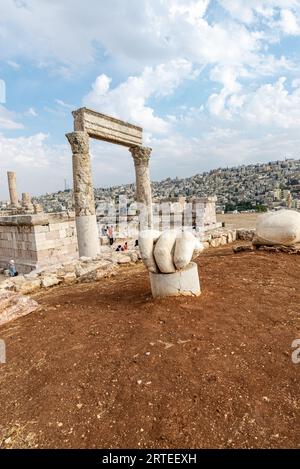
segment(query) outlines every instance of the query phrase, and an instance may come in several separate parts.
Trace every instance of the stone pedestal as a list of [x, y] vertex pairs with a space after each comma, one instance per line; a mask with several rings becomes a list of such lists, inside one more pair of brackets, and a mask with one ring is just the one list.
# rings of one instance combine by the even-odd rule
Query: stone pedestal
[[8, 171], [7, 174], [8, 179], [8, 183], [10, 198], [11, 206], [14, 208], [19, 206], [17, 190], [16, 183], [16, 173], [11, 171]]
[[152, 228], [153, 223], [152, 206], [152, 196], [150, 176], [149, 167], [149, 162], [150, 156], [152, 149], [150, 148], [139, 146], [134, 146], [129, 148], [129, 152], [130, 151], [134, 160], [135, 171], [136, 177], [136, 200], [138, 204], [138, 208], [140, 212], [140, 222], [141, 226], [140, 229]]
[[79, 256], [94, 257], [100, 252], [100, 245], [95, 210], [94, 192], [93, 187], [91, 168], [89, 150], [89, 137], [87, 133], [83, 131], [76, 131], [66, 135], [72, 149], [74, 197], [75, 205], [76, 225], [78, 242]]
[[149, 272], [152, 294], [154, 298], [159, 298], [171, 296], [199, 296], [201, 292], [197, 264], [192, 261], [185, 269], [174, 272], [176, 273], [166, 274]]

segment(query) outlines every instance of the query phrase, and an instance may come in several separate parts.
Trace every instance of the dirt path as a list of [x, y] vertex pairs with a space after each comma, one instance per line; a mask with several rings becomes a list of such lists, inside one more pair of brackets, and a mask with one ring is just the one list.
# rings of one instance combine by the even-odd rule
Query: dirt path
[[300, 364], [293, 364], [291, 358], [291, 342], [300, 336], [300, 256], [259, 252], [234, 254], [229, 246], [208, 251], [198, 259], [203, 292], [199, 298], [152, 300], [147, 275], [142, 265], [122, 269], [118, 276], [95, 283], [56, 288], [38, 296], [41, 306], [39, 311], [0, 328], [0, 337], [7, 342], [7, 363], [0, 366], [1, 398], [0, 421], [0, 440], [4, 447], [152, 447], [160, 448], [231, 447], [300, 447], [300, 415], [299, 392]]
[[245, 228], [246, 229], [254, 229], [256, 225], [257, 217], [260, 215], [257, 213], [237, 213], [235, 214], [231, 213], [228, 213], [224, 214], [217, 214], [217, 221], [220, 222], [224, 222], [226, 227], [228, 228], [235, 229]]

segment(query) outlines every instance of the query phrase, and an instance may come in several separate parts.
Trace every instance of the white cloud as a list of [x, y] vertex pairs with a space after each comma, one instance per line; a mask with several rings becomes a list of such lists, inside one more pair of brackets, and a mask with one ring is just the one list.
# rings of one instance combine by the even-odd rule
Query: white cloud
[[15, 120], [16, 118], [15, 113], [12, 112], [5, 108], [4, 106], [0, 105], [0, 129], [13, 130], [17, 129], [21, 129], [23, 128], [23, 124]]
[[248, 93], [242, 92], [235, 93], [225, 92], [225, 88], [218, 94], [212, 94], [208, 100], [207, 107], [210, 113], [218, 117], [233, 120], [238, 118], [250, 123], [258, 125], [270, 126], [288, 129], [299, 128], [300, 124], [300, 89], [299, 80], [295, 80], [291, 83], [293, 88], [291, 92], [286, 88], [286, 77], [281, 77], [274, 83], [263, 84], [253, 91]]
[[258, 21], [263, 18], [265, 20], [265, 24], [268, 24], [268, 21], [272, 24], [277, 14], [284, 10], [286, 11], [291, 10], [299, 10], [299, 0], [225, 0], [218, 0], [225, 10], [227, 10], [233, 18], [237, 19], [245, 23], [250, 24]]
[[29, 107], [25, 113], [23, 113], [27, 116], [32, 117], [36, 117], [38, 114], [34, 108], [33, 107]]
[[[71, 169], [71, 154], [67, 144], [61, 145], [53, 145], [48, 142], [48, 135], [43, 133], [38, 133], [28, 137], [24, 137], [8, 138], [0, 133], [0, 171], [2, 175], [11, 170], [15, 170], [17, 174], [17, 182], [19, 193], [28, 191], [32, 194], [44, 193], [47, 191], [51, 192], [63, 188], [63, 178], [67, 175], [70, 179]], [[7, 187], [1, 183], [0, 192], [1, 198], [8, 199]]]
[[249, 95], [246, 99], [246, 103], [243, 111], [242, 112], [245, 118], [257, 124], [261, 124], [271, 126], [276, 126], [287, 129], [294, 128], [299, 128], [300, 124], [300, 86], [296, 87], [290, 94], [285, 86], [286, 78], [282, 77], [276, 83], [263, 85], [257, 89], [254, 93]]
[[194, 76], [191, 63], [183, 59], [177, 59], [165, 64], [161, 64], [155, 67], [145, 67], [140, 76], [131, 76], [124, 82], [114, 88], [110, 88], [111, 79], [103, 74], [97, 77], [88, 95], [83, 99], [83, 103], [87, 106], [142, 126], [144, 127], [146, 132], [162, 133], [170, 130], [170, 126], [169, 122], [154, 114], [154, 110], [146, 102], [151, 98], [161, 98], [173, 93], [176, 88], [186, 79], [193, 78]]
[[281, 15], [280, 24], [284, 33], [291, 35], [299, 35], [300, 33], [300, 27], [298, 23], [297, 19], [295, 15], [291, 10], [284, 9], [281, 11]]
[[12, 60], [7, 60], [6, 62], [11, 68], [15, 70], [19, 70], [21, 68], [20, 64]]
[[[0, 21], [0, 41], [4, 43], [0, 50], [0, 57], [15, 61], [20, 57], [32, 60], [40, 66], [50, 66], [63, 76], [68, 77], [71, 69], [82, 70], [83, 66], [94, 61], [101, 61], [102, 56], [111, 57], [129, 71], [139, 72], [146, 64], [156, 65], [180, 57], [184, 57], [198, 65], [211, 64], [218, 62], [230, 64], [248, 63], [259, 48], [261, 35], [244, 27], [236, 22], [220, 21], [210, 24], [204, 14], [210, 4], [209, 0], [132, 0], [128, 3], [121, 0], [114, 0], [113, 6], [108, 2], [100, 2], [96, 0], [89, 0], [89, 8], [80, 0], [53, 0], [47, 3], [36, 0], [21, 3], [3, 0]], [[245, 12], [246, 16], [253, 15], [253, 11], [265, 14], [259, 6], [259, 0], [249, 2], [253, 7], [244, 6], [247, 2], [239, 0], [225, 0], [221, 2], [233, 14], [235, 10], [233, 5], [238, 4], [237, 11]]]
[[55, 103], [59, 106], [63, 108], [65, 108], [69, 110], [73, 110], [74, 109], [74, 105], [71, 105], [67, 103], [60, 99], [55, 99]]

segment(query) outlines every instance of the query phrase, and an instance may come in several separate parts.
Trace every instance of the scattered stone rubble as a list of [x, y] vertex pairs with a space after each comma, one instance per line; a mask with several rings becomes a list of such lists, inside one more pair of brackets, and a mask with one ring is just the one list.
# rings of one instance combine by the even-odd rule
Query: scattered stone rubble
[[10, 321], [33, 312], [38, 306], [38, 303], [31, 298], [24, 296], [20, 294], [8, 291], [0, 290], [0, 325], [4, 324]]
[[[0, 325], [22, 316], [29, 314], [38, 307], [38, 303], [32, 299], [23, 295], [34, 294], [42, 289], [55, 286], [60, 284], [67, 285], [77, 282], [81, 282], [96, 281], [102, 278], [115, 275], [120, 265], [137, 263], [140, 259], [139, 249], [137, 248], [124, 252], [116, 252], [107, 247], [102, 246], [101, 253], [94, 258], [83, 257], [66, 263], [34, 270], [29, 273], [12, 278], [8, 277], [0, 283]], [[201, 238], [205, 248], [213, 247], [217, 247], [234, 242], [238, 239], [252, 239], [255, 230], [229, 230], [224, 229], [216, 229], [211, 232], [206, 232]]]
[[280, 253], [280, 252], [290, 254], [295, 254], [300, 255], [300, 244], [299, 244], [292, 246], [275, 245], [273, 246], [264, 245], [260, 246], [247, 245], [243, 244], [245, 245], [235, 246], [233, 248], [234, 253], [245, 252], [263, 251], [267, 252]]
[[7, 290], [17, 292], [24, 295], [34, 293], [43, 288], [47, 288], [61, 284], [70, 284], [81, 281], [94, 281], [114, 274], [120, 264], [128, 264], [137, 262], [140, 258], [137, 250], [122, 252], [116, 252], [108, 249], [100, 254], [93, 258], [82, 257], [76, 260], [67, 263], [41, 269], [34, 270], [28, 274], [20, 275], [13, 278], [9, 277], [0, 283], [0, 291]]
[[200, 238], [205, 248], [213, 247], [217, 247], [235, 242], [237, 240], [243, 240], [252, 241], [255, 233], [255, 229], [232, 229], [221, 228], [206, 232], [201, 238]]
[[[68, 285], [76, 282], [89, 281], [97, 281], [104, 277], [108, 277], [115, 274], [120, 264], [132, 264], [138, 262], [140, 258], [139, 249], [134, 249], [124, 252], [119, 252], [113, 251], [108, 247], [102, 246], [101, 253], [94, 258], [83, 257], [66, 263], [34, 270], [27, 274], [21, 275], [14, 278], [9, 277], [0, 283], [0, 291], [12, 291], [24, 295], [36, 293], [42, 288], [47, 288], [62, 284]], [[238, 239], [247, 240], [251, 240], [254, 234], [254, 230], [231, 230], [220, 228], [204, 234], [200, 238], [205, 248], [216, 247], [232, 243]]]

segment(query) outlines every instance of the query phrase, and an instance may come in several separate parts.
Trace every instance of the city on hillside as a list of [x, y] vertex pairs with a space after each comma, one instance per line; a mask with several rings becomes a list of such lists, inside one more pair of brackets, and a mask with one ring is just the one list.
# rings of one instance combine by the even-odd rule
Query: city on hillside
[[[284, 207], [300, 210], [300, 159], [292, 159], [288, 159], [259, 164], [259, 163], [228, 168], [218, 168], [186, 178], [170, 178], [157, 182], [152, 182], [153, 202], [174, 201], [180, 197], [185, 197], [187, 201], [193, 198], [212, 196], [217, 196], [217, 213], [240, 211], [248, 211], [252, 210], [261, 211], [276, 209]], [[45, 212], [59, 212], [72, 210], [74, 204], [71, 189], [66, 190], [37, 197], [33, 197], [33, 201], [41, 205]], [[95, 188], [95, 199], [96, 205], [114, 203], [121, 195], [125, 196], [129, 204], [134, 201], [135, 184], [120, 185], [107, 188]], [[8, 202], [1, 202], [1, 209], [4, 210], [8, 206]]]

